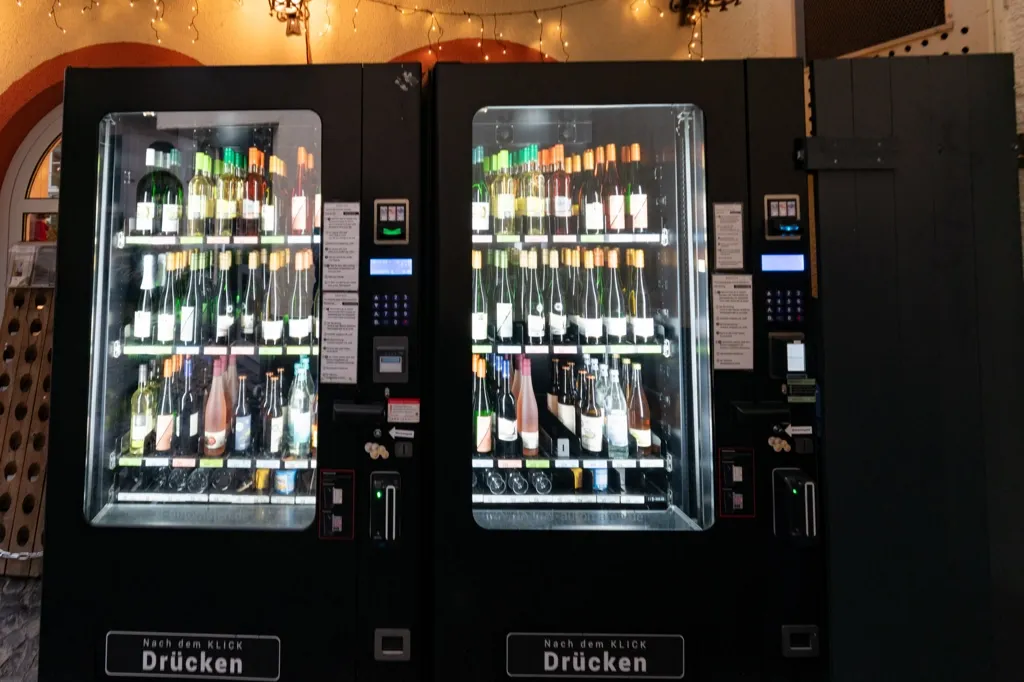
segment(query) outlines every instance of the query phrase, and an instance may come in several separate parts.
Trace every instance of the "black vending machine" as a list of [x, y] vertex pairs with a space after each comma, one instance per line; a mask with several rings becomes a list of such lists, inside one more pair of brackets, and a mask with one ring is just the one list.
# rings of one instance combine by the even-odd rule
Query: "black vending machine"
[[41, 680], [168, 679], [313, 680], [318, 678], [416, 680], [411, 641], [419, 619], [417, 564], [420, 530], [418, 472], [420, 365], [420, 67], [398, 65], [68, 70], [65, 89], [64, 168], [60, 210], [66, 229], [60, 244], [53, 403], [55, 452], [72, 453], [49, 471], [49, 542], [42, 624]]
[[437, 234], [435, 290], [434, 374], [451, 380], [435, 383], [432, 403], [462, 414], [434, 436], [437, 450], [449, 453], [434, 462], [434, 562], [435, 680], [463, 671], [465, 679], [609, 678], [821, 681], [827, 671], [824, 544], [820, 501], [816, 361], [819, 352], [808, 219], [807, 175], [794, 164], [793, 142], [805, 135], [801, 64], [795, 61], [437, 66], [433, 74], [434, 180]]

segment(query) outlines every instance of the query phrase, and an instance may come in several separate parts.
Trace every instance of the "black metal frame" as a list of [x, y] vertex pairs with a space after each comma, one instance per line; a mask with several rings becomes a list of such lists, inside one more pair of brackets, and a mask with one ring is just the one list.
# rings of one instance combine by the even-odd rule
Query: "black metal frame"
[[[794, 548], [773, 537], [770, 505], [771, 469], [789, 462], [763, 452], [766, 445], [736, 414], [738, 401], [782, 400], [763, 373], [714, 372], [716, 445], [748, 445], [758, 451], [757, 486], [766, 495], [755, 520], [718, 519], [709, 531], [615, 533], [486, 531], [473, 522], [468, 471], [472, 442], [468, 420], [456, 417], [467, 398], [462, 378], [467, 364], [471, 231], [466, 192], [471, 183], [471, 120], [480, 107], [509, 105], [696, 104], [704, 113], [708, 225], [716, 202], [743, 202], [747, 210], [746, 264], [755, 279], [755, 305], [763, 283], [754, 257], [774, 247], [764, 244], [761, 200], [751, 192], [799, 194], [806, 206], [806, 176], [792, 165], [792, 141], [803, 135], [802, 72], [798, 61], [756, 62], [504, 65], [437, 65], [433, 75], [433, 176], [437, 243], [433, 288], [435, 331], [431, 342], [435, 352], [431, 418], [446, 426], [436, 434], [433, 490], [434, 536], [435, 678], [505, 679], [505, 638], [509, 632], [678, 633], [686, 636], [686, 676], [698, 679], [758, 679], [782, 675], [791, 680], [821, 680], [826, 651], [815, 658], [784, 658], [779, 627], [787, 623], [824, 623], [824, 571], [821, 546]], [[763, 368], [768, 353], [762, 328], [755, 325], [756, 363]], [[813, 454], [789, 459], [814, 476]]]

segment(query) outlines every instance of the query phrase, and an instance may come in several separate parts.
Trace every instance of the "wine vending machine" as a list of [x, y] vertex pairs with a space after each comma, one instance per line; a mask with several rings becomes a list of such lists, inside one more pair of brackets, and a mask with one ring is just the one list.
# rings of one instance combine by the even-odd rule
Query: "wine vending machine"
[[57, 314], [54, 400], [56, 450], [75, 453], [50, 475], [49, 564], [44, 602], [41, 680], [151, 679], [314, 680], [330, 669], [337, 679], [414, 679], [411, 649], [418, 613], [418, 477], [420, 362], [420, 66], [398, 64], [371, 66], [69, 70], [66, 76], [62, 212], [67, 230], [60, 246], [61, 297]]

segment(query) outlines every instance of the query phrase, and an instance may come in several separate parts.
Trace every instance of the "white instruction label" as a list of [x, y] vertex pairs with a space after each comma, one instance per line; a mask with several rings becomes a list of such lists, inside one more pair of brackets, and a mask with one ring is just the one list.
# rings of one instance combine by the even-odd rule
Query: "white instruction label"
[[387, 421], [390, 423], [420, 423], [420, 399], [398, 398], [389, 398], [387, 405]]
[[754, 323], [753, 306], [752, 275], [712, 275], [713, 304], [713, 353], [715, 370], [754, 370], [754, 350], [753, 329]]
[[323, 206], [324, 223], [322, 244], [323, 254], [323, 291], [358, 291], [359, 284], [360, 226], [360, 204], [356, 202], [325, 202]]
[[715, 270], [742, 270], [744, 266], [744, 252], [743, 207], [742, 203], [714, 203], [715, 260]]
[[320, 379], [322, 383], [333, 384], [357, 384], [358, 318], [358, 294], [354, 292], [333, 292], [325, 291], [322, 296]]

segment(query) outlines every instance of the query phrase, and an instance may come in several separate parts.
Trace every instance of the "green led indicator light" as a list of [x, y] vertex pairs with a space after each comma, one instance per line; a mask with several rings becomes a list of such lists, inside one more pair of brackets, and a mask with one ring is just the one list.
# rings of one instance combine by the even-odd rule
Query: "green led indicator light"
[[[379, 500], [382, 496], [382, 492], [381, 491], [377, 491], [376, 494], [376, 496]], [[795, 489], [794, 492], [796, 492]]]
[[383, 234], [387, 236], [398, 236], [402, 234], [402, 228], [382, 228]]
[[[793, 487], [792, 492], [794, 495], [798, 494], [798, 491], [795, 487], [794, 489]], [[379, 492], [378, 494], [378, 498], [380, 496]]]

